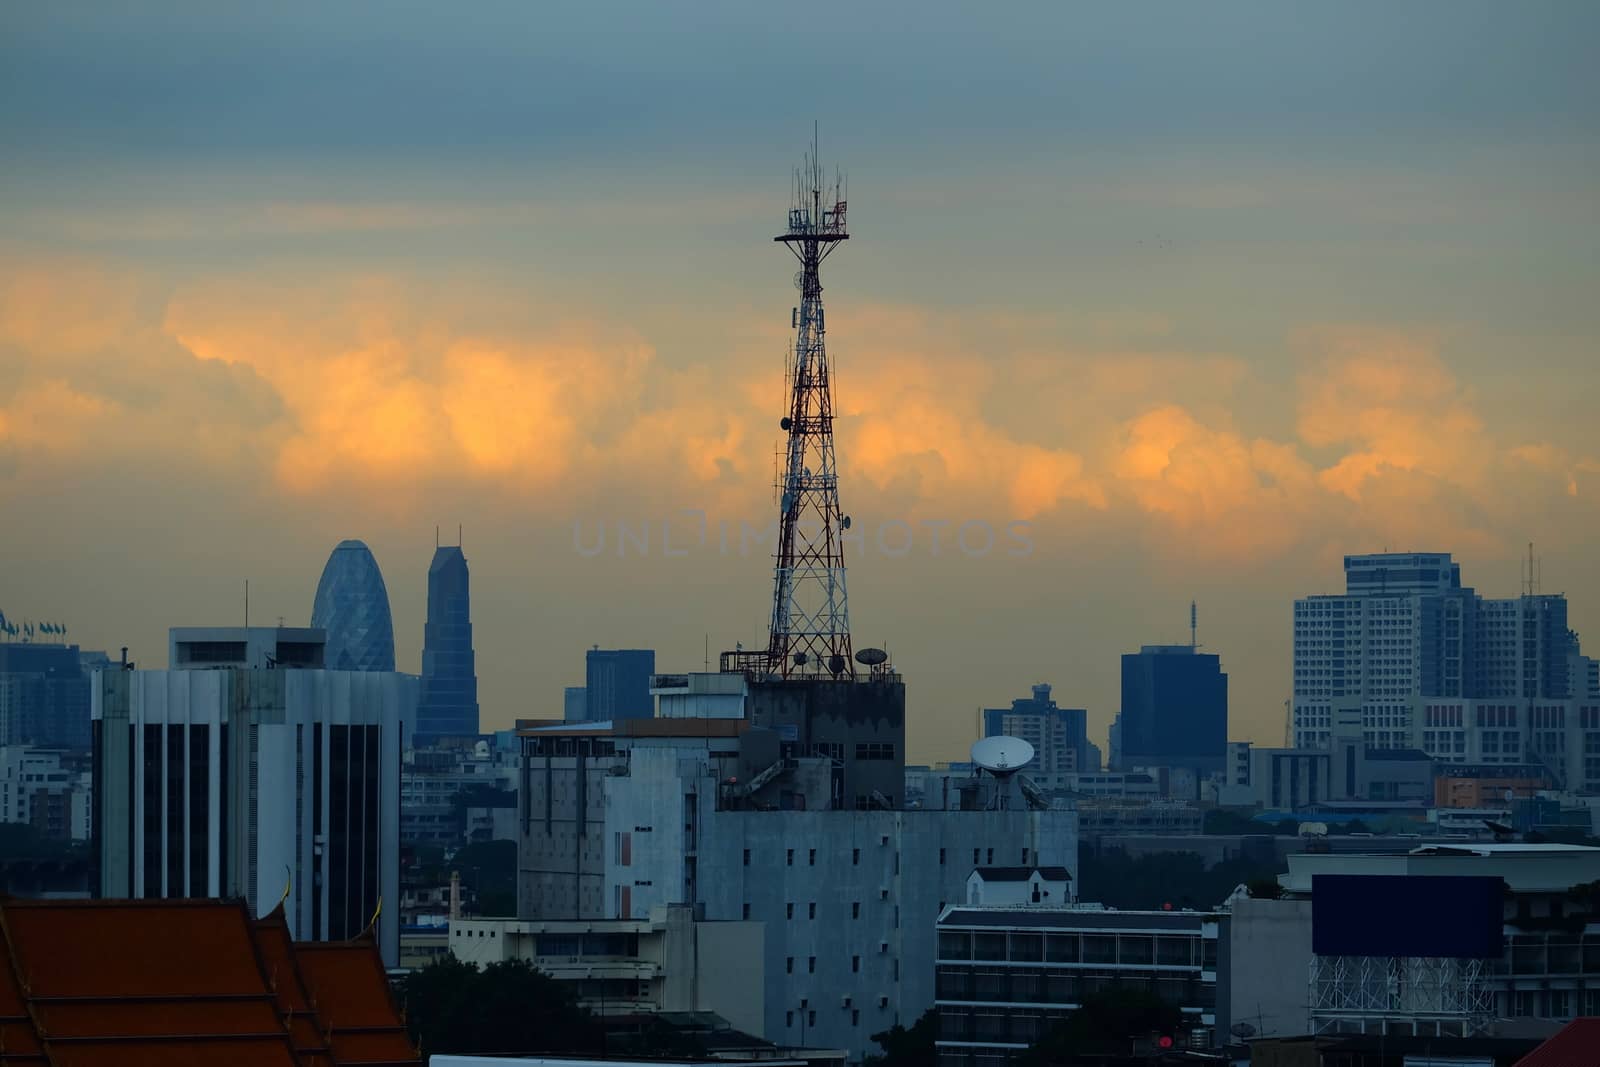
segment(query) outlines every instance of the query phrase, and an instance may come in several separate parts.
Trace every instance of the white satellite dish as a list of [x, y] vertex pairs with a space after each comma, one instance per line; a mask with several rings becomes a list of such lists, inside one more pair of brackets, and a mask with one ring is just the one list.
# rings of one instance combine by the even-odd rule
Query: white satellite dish
[[998, 777], [1007, 777], [1020, 770], [1034, 759], [1035, 751], [1033, 746], [1024, 739], [1007, 736], [994, 736], [981, 739], [971, 746], [971, 760], [978, 767]]

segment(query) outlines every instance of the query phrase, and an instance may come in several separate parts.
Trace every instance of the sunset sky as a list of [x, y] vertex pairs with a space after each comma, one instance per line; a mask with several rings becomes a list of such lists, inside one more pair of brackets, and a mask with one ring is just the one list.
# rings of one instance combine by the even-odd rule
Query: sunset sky
[[[367, 540], [389, 583], [401, 670], [417, 671], [435, 526], [466, 532], [484, 728], [560, 714], [562, 686], [581, 684], [585, 647], [656, 647], [662, 669], [698, 669], [705, 651], [763, 644], [772, 583], [766, 546], [741, 550], [739, 527], [768, 524], [795, 264], [780, 246], [791, 176], [819, 121], [824, 161], [848, 175], [852, 238], [823, 268], [844, 506], [865, 536], [848, 560], [855, 643], [887, 646], [906, 679], [912, 758], [963, 758], [977, 714], [1048, 680], [1062, 703], [1088, 707], [1097, 742], [1117, 709], [1120, 653], [1188, 638], [1188, 601], [1199, 601], [1200, 641], [1230, 672], [1232, 736], [1281, 743], [1294, 596], [1342, 590], [1341, 555], [1389, 548], [1455, 552], [1466, 582], [1488, 595], [1514, 595], [1529, 541], [1592, 654], [1600, 649], [1600, 63], [1600, 6], [1578, 3], [975, 5], [699, 4], [343, 4], [236, 11], [7, 4], [0, 20], [0, 612], [70, 625], [69, 640], [162, 667], [168, 626], [242, 622], [246, 577], [253, 621], [307, 624], [321, 565], [340, 538]], [[963, 553], [953, 540], [960, 525], [996, 531], [988, 554]], [[1010, 554], [1009, 523], [1024, 523], [1031, 552]], [[650, 524], [648, 550], [614, 536]]]

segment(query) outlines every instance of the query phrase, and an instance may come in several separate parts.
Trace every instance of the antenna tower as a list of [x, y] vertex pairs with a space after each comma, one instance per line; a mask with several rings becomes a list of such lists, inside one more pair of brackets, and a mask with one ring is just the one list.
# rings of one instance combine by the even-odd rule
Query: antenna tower
[[756, 670], [781, 677], [854, 677], [848, 612], [842, 538], [852, 521], [840, 510], [834, 442], [831, 367], [826, 351], [820, 265], [847, 236], [843, 183], [838, 177], [825, 187], [815, 134], [813, 146], [796, 175], [786, 231], [773, 239], [789, 248], [801, 266], [795, 280], [801, 299], [790, 318], [796, 334], [786, 368], [787, 410], [779, 425], [786, 434], [776, 488], [780, 517], [768, 646], [764, 652], [736, 653], [724, 659], [724, 669]]

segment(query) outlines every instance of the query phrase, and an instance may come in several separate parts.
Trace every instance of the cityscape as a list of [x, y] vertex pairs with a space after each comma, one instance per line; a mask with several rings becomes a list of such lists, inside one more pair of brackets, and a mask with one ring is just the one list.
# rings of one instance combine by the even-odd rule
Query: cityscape
[[[12, 11], [0, 16], [0, 124], [15, 152], [0, 231], [0, 1053], [3, 1065], [938, 1067], [1559, 1067], [1600, 1064], [1600, 466], [1592, 300], [1600, 78], [1587, 58], [1600, 18], [1557, 5], [1304, 13], [1317, 28], [1241, 3], [1151, 29], [1110, 11], [928, 12], [829, 32], [692, 4], [694, 30], [637, 4], [615, 25], [598, 12], [406, 7], [299, 13]], [[827, 72], [770, 78], [794, 47], [838, 44]], [[1381, 25], [1394, 52], [1362, 51]]]

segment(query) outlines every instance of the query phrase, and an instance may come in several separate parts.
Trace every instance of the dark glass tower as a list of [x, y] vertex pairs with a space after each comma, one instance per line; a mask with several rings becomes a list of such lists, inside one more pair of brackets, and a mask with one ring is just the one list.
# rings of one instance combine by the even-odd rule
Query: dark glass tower
[[422, 658], [421, 694], [413, 743], [419, 748], [440, 737], [467, 737], [479, 734], [479, 711], [470, 615], [469, 575], [467, 563], [460, 547], [438, 547], [429, 568], [427, 617]]
[[1122, 692], [1120, 720], [1120, 769], [1138, 766], [1185, 767], [1205, 775], [1223, 769], [1227, 740], [1227, 675], [1221, 671], [1219, 655], [1197, 653], [1193, 645], [1144, 646], [1139, 653], [1122, 655]]
[[331, 554], [321, 576], [315, 597], [311, 626], [326, 630], [325, 665], [327, 669], [394, 672], [395, 668], [393, 627], [386, 587], [375, 559], [366, 545], [360, 540], [346, 540], [339, 543]]
[[590, 649], [586, 654], [585, 719], [596, 721], [654, 717], [654, 701], [650, 693], [651, 679], [655, 672], [655, 652], [651, 650], [621, 649], [613, 650]]

